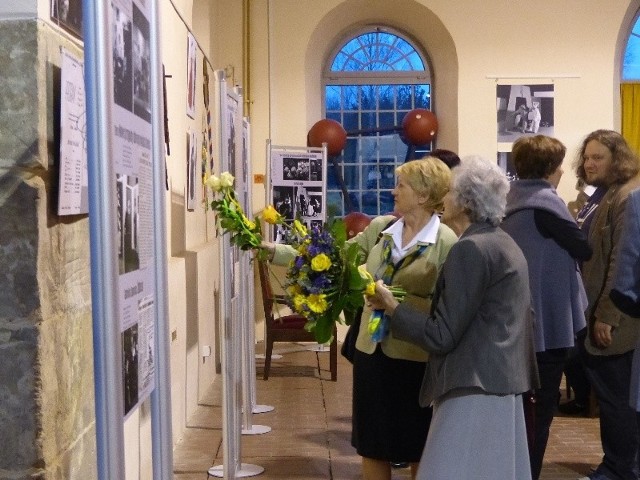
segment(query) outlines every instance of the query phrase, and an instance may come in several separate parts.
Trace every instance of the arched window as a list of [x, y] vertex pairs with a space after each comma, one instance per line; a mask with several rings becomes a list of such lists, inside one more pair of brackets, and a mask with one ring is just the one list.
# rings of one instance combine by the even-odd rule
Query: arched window
[[[347, 143], [339, 162], [328, 166], [328, 211], [336, 216], [342, 216], [351, 211], [360, 211], [370, 215], [377, 215], [392, 212], [394, 207], [391, 192], [395, 185], [395, 167], [402, 163], [413, 153], [403, 141], [400, 135], [400, 126], [407, 112], [416, 108], [431, 108], [432, 98], [431, 77], [426, 58], [410, 41], [399, 33], [384, 27], [369, 27], [342, 43], [327, 63], [323, 77], [326, 117], [340, 122], [347, 132]], [[430, 150], [430, 145], [418, 147], [422, 150]]]
[[629, 35], [623, 58], [621, 93], [621, 133], [632, 148], [638, 153], [640, 153], [640, 104], [638, 99], [640, 98], [640, 16], [637, 15], [632, 29]]
[[638, 17], [629, 36], [624, 55], [622, 78], [624, 80], [640, 80], [640, 17]]

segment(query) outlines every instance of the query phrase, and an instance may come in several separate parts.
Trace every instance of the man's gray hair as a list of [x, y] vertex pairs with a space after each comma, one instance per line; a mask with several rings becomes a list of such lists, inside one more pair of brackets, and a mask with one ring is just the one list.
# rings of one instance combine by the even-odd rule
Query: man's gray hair
[[506, 205], [506, 197], [510, 187], [509, 182], [505, 174], [497, 165], [493, 164], [479, 156], [473, 156], [463, 157], [460, 165], [453, 170], [452, 191], [453, 201], [458, 205], [464, 208], [472, 222], [488, 222], [496, 227], [504, 216]]

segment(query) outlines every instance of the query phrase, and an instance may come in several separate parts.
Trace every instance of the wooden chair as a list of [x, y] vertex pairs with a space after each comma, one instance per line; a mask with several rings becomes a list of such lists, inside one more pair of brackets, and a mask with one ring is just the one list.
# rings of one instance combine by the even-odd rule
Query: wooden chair
[[[263, 375], [264, 380], [268, 380], [271, 364], [271, 359], [274, 342], [315, 342], [314, 334], [304, 329], [306, 318], [296, 313], [276, 316], [276, 305], [286, 305], [285, 299], [283, 295], [274, 294], [271, 284], [269, 268], [267, 262], [263, 260], [256, 260], [258, 264], [266, 327], [265, 345], [266, 345], [264, 370]], [[334, 326], [333, 340], [329, 346], [331, 381], [337, 381], [337, 330]]]

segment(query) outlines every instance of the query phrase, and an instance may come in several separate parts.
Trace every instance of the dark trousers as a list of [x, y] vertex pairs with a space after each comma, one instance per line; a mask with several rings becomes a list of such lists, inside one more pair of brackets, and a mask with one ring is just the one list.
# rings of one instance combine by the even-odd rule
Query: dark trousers
[[558, 393], [568, 349], [554, 349], [536, 353], [540, 384], [540, 388], [535, 391], [535, 416], [534, 441], [529, 450], [532, 476], [532, 480], [537, 480], [539, 477], [548, 440], [550, 427], [553, 419], [558, 397]]
[[[564, 370], [568, 386], [570, 386], [574, 393], [574, 400], [576, 404], [583, 406], [589, 405], [589, 395], [591, 388], [589, 381], [586, 375], [582, 357], [579, 352], [577, 347], [572, 347], [569, 351]], [[578, 341], [584, 341], [584, 335], [581, 340], [579, 337]]]
[[598, 399], [600, 410], [600, 433], [604, 457], [596, 471], [613, 480], [638, 480], [638, 451], [639, 445], [638, 428], [636, 424], [636, 412], [629, 406], [629, 396], [633, 350], [620, 355], [598, 356], [590, 355], [582, 345], [581, 352], [584, 357], [584, 361], [586, 372]]

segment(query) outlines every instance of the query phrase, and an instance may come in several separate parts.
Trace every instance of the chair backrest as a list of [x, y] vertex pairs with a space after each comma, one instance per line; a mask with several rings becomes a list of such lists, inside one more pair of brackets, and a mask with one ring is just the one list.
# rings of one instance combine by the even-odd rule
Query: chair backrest
[[260, 282], [263, 302], [263, 307], [266, 321], [268, 322], [273, 320], [273, 315], [274, 295], [269, 276], [270, 275], [267, 261], [262, 259], [257, 259]]

